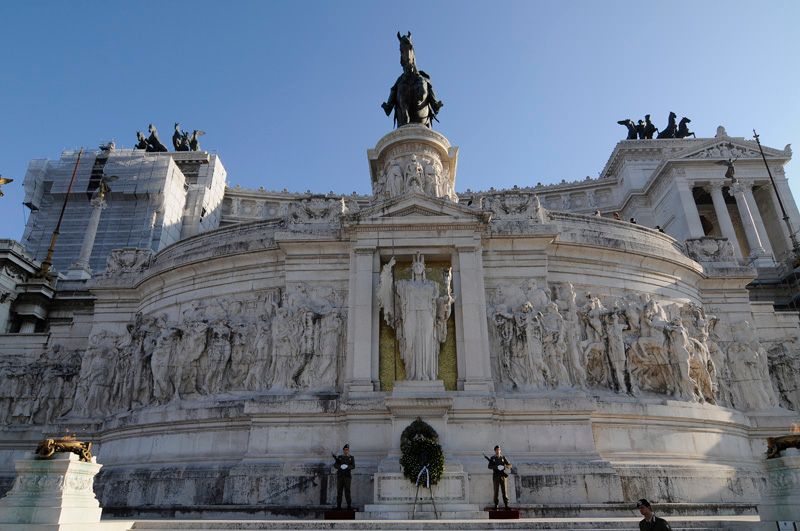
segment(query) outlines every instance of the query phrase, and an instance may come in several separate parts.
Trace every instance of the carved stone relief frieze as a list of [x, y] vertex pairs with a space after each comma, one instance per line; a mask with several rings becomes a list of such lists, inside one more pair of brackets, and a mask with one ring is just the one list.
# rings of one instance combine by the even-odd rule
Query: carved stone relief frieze
[[688, 158], [694, 159], [717, 158], [729, 159], [754, 158], [760, 158], [760, 153], [756, 150], [734, 145], [733, 143], [725, 142], [711, 146], [692, 155]]
[[737, 262], [733, 245], [727, 238], [705, 237], [700, 238], [688, 239], [685, 241], [687, 255], [698, 262]]
[[382, 170], [373, 184], [373, 195], [382, 199], [390, 199], [414, 192], [459, 202], [454, 187], [454, 180], [450, 174], [449, 165], [442, 157], [438, 150], [421, 143], [403, 143], [388, 150], [381, 156]]
[[325, 197], [312, 197], [289, 203], [286, 207], [286, 219], [290, 225], [315, 225], [319, 224], [332, 225], [340, 222], [342, 216], [347, 214], [349, 210], [343, 198]]
[[80, 353], [66, 349], [55, 343], [32, 362], [18, 357], [4, 356], [0, 359], [0, 424], [42, 424], [50, 422], [67, 412], [71, 409], [81, 365]]
[[154, 253], [151, 249], [129, 248], [113, 249], [107, 259], [106, 268], [102, 276], [109, 276], [130, 273], [138, 273], [145, 270], [150, 267]]
[[557, 284], [548, 289], [539, 288], [535, 279], [517, 284], [500, 284], [490, 291], [488, 312], [492, 351], [496, 360], [495, 369], [500, 385], [509, 391], [526, 391], [564, 387], [580, 388], [593, 387], [633, 396], [649, 393], [667, 395], [679, 400], [717, 404], [748, 410], [775, 407], [779, 402], [786, 407], [797, 408], [800, 355], [790, 347], [774, 346], [771, 357], [755, 337], [753, 327], [746, 321], [733, 326], [722, 323], [694, 303], [662, 303], [648, 294], [629, 293], [622, 296], [598, 296], [587, 291], [580, 298], [571, 283]]
[[100, 330], [91, 335], [85, 352], [68, 352], [57, 345], [46, 352], [33, 364], [13, 363], [4, 358], [0, 368], [0, 423], [47, 423], [65, 415], [83, 418], [101, 418], [107, 415], [138, 408], [229, 393], [278, 390], [282, 392], [301, 389], [334, 391], [338, 388], [345, 342], [346, 294], [325, 286], [297, 285], [283, 292], [277, 289], [241, 296], [189, 302], [173, 318], [164, 312], [153, 315], [137, 314], [123, 332]]

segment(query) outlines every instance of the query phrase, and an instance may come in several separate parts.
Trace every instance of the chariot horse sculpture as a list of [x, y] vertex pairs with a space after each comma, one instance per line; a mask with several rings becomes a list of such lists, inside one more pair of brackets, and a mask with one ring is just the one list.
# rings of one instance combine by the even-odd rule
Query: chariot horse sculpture
[[411, 31], [402, 37], [398, 31], [397, 35], [400, 45], [400, 62], [403, 68], [403, 72], [392, 86], [388, 100], [381, 105], [387, 116], [394, 110], [394, 123], [398, 127], [413, 123], [421, 124], [430, 128], [443, 104], [436, 97], [428, 74], [421, 70], [417, 69], [414, 50], [411, 40]]

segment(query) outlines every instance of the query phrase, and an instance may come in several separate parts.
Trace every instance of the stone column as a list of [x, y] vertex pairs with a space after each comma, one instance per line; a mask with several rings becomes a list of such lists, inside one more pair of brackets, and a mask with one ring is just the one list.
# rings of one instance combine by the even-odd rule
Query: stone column
[[[783, 235], [784, 246], [786, 250], [787, 255], [792, 256], [792, 239], [789, 233], [789, 227], [786, 226], [786, 220], [783, 219], [783, 212], [781, 212], [781, 208], [778, 202], [778, 197], [775, 191], [775, 187], [771, 185], [766, 186], [769, 188], [769, 200], [775, 210], [775, 215], [779, 221], [778, 223], [781, 227], [781, 231]], [[792, 221], [790, 216], [789, 223]], [[793, 223], [791, 227], [795, 227]], [[777, 256], [774, 258], [777, 260]]]
[[755, 225], [751, 211], [746, 199], [745, 192], [747, 186], [736, 180], [728, 190], [732, 193], [736, 200], [748, 244], [750, 247], [750, 258], [764, 258], [765, 252], [761, 240]]
[[22, 334], [30, 334], [35, 333], [36, 325], [36, 320], [31, 317], [26, 317], [21, 323], [19, 333]]
[[761, 240], [762, 246], [767, 254], [774, 257], [774, 253], [769, 239], [769, 235], [764, 224], [763, 220], [754, 197], [752, 189], [753, 185], [753, 181], [740, 181], [744, 185], [743, 189], [744, 195], [751, 210], [751, 212], [755, 226]]
[[457, 324], [461, 327], [463, 337], [464, 381], [464, 390], [491, 392], [493, 388], [490, 363], [488, 332], [484, 281], [482, 271], [482, 261], [479, 247], [457, 247], [460, 279], [460, 293], [456, 293], [457, 303], [461, 305], [461, 322]]
[[778, 168], [774, 178], [775, 186], [790, 219], [793, 228], [796, 232], [800, 227], [800, 212], [789, 187], [788, 181], [785, 177], [784, 172], [782, 168]]
[[74, 262], [67, 273], [67, 278], [91, 278], [92, 271], [90, 267], [90, 259], [96, 237], [102, 210], [106, 209], [107, 203], [100, 193], [91, 200], [92, 211], [86, 229], [79, 256], [76, 262]]
[[0, 334], [7, 333], [10, 327], [10, 318], [11, 308], [17, 295], [15, 292], [7, 290], [0, 290]]
[[739, 246], [734, 228], [722, 191], [724, 181], [716, 181], [709, 184], [708, 189], [711, 195], [716, 215], [723, 237], [727, 238], [731, 243], [734, 249], [736, 256], [741, 258], [743, 255]]
[[373, 303], [374, 293], [373, 256], [375, 252], [375, 247], [363, 247], [352, 250], [350, 263], [348, 329], [346, 372], [346, 388], [349, 393], [370, 392], [374, 391], [373, 378]]
[[691, 183], [684, 181], [677, 181], [677, 188], [687, 224], [689, 232], [689, 238], [700, 238], [705, 236], [700, 219], [697, 207], [693, 196]]

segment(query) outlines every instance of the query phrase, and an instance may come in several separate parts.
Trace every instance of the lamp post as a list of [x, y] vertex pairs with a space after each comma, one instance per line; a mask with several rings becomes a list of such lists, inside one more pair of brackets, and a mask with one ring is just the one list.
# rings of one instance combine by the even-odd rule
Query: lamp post
[[754, 128], [753, 133], [761, 155], [767, 170], [768, 175], [780, 208], [782, 214], [782, 218], [787, 227], [792, 245], [793, 258], [794, 258], [792, 266], [794, 268], [800, 265], [800, 242], [798, 242], [796, 233], [793, 229], [790, 218], [785, 208], [780, 194], [776, 185], [761, 145], [759, 137]]

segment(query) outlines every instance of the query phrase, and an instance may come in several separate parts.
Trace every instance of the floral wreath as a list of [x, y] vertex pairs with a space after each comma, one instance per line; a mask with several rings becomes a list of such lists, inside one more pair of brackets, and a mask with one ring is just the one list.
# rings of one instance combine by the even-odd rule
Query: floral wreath
[[416, 418], [401, 434], [401, 454], [400, 463], [405, 477], [416, 484], [419, 477], [422, 485], [426, 485], [424, 473], [420, 478], [423, 467], [427, 466], [431, 485], [437, 484], [444, 472], [444, 455], [438, 440], [438, 435], [434, 429], [420, 418]]

